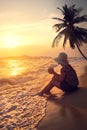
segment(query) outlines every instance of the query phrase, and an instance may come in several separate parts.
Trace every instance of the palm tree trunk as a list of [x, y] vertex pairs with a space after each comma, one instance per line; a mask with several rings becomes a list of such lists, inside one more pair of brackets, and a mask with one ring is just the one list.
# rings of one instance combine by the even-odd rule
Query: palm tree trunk
[[76, 43], [77, 48], [83, 57], [87, 60], [87, 58], [82, 52], [77, 44]]

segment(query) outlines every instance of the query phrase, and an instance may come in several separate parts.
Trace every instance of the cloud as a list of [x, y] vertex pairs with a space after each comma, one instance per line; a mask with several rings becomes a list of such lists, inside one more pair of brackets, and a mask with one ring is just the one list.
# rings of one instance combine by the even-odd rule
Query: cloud
[[46, 29], [50, 27], [50, 25], [51, 19], [44, 19], [40, 20], [40, 21], [27, 24], [9, 24], [11, 25], [7, 24], [0, 25], [0, 32], [2, 32], [5, 31], [3, 32], [10, 31], [19, 31], [32, 30], [37, 30], [46, 28]]

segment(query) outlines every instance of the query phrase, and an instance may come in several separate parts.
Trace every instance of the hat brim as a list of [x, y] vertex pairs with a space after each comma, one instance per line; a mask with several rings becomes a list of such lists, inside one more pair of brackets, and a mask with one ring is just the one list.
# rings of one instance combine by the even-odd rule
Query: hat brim
[[57, 56], [54, 60], [59, 63], [60, 63], [60, 60]]
[[64, 64], [65, 62], [60, 59], [61, 58], [56, 57], [54, 60], [59, 64]]

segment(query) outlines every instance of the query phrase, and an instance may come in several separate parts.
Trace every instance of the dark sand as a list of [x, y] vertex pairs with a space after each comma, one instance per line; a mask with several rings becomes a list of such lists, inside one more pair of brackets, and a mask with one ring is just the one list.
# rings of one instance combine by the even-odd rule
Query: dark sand
[[71, 94], [65, 95], [62, 93], [61, 95], [61, 92], [56, 88], [55, 87], [52, 91], [52, 93], [56, 93], [58, 95], [55, 97], [49, 98], [48, 100], [46, 114], [45, 116], [39, 124], [37, 128], [37, 130], [87, 130], [87, 66], [85, 66], [84, 71], [85, 69], [84, 74], [83, 74], [79, 77], [80, 83], [80, 89], [79, 89], [75, 92]]

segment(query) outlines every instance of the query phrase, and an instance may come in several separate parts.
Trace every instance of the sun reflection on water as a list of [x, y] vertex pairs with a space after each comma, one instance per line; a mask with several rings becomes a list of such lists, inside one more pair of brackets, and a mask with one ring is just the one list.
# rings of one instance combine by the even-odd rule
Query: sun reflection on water
[[15, 76], [20, 75], [25, 71], [25, 67], [24, 66], [20, 60], [17, 60], [13, 59], [15, 60], [11, 59], [13, 60], [8, 60], [8, 66], [7, 64], [9, 73], [10, 76]]

